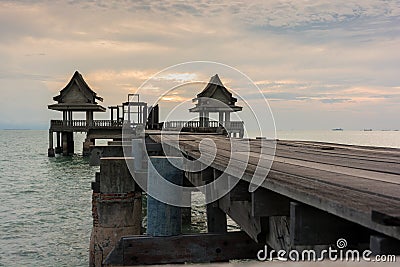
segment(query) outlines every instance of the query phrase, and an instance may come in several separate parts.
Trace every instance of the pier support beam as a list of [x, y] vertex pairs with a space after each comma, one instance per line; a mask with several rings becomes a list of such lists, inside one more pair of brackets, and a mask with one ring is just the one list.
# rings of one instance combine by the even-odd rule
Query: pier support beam
[[[333, 215], [304, 204], [294, 202], [290, 202], [290, 239], [292, 248], [296, 248], [297, 246], [334, 245], [339, 238], [344, 238], [349, 242], [362, 242], [359, 227], [355, 224]], [[363, 241], [368, 242], [368, 239]]]
[[176, 185], [183, 185], [183, 170], [172, 165], [171, 162], [174, 162], [178, 166], [182, 166], [182, 157], [151, 156], [148, 165], [148, 185], [147, 208], [147, 216], [148, 220], [147, 227], [147, 234], [153, 236], [172, 236], [181, 234], [182, 228], [182, 221], [181, 208], [164, 203], [153, 197], [160, 196], [168, 198], [172, 201], [182, 199], [183, 192], [178, 193], [174, 191], [170, 192], [168, 188], [161, 188], [160, 179], [164, 179]]
[[217, 201], [207, 204], [206, 208], [207, 214], [207, 227], [208, 233], [226, 233], [227, 231], [227, 218], [225, 213], [219, 208], [218, 201]]
[[370, 238], [370, 250], [372, 251], [373, 255], [400, 255], [400, 241], [393, 238], [381, 235], [372, 235]]
[[[181, 208], [182, 218], [182, 225], [185, 226], [190, 226], [191, 224], [191, 207], [183, 207]], [[184, 176], [183, 181], [183, 185], [186, 187], [191, 187], [192, 185], [188, 179]], [[192, 197], [191, 196], [191, 192], [188, 192], [188, 197], [190, 200], [190, 204], [191, 202]]]
[[284, 196], [267, 189], [260, 187], [255, 191], [251, 193], [252, 211], [252, 216], [268, 217], [273, 216], [290, 216], [290, 199]]
[[[220, 209], [218, 200], [206, 205], [207, 219], [207, 228], [209, 233], [227, 233], [227, 218], [225, 212]], [[221, 172], [215, 169], [211, 171], [204, 171], [203, 176], [203, 181], [209, 182], [214, 180], [218, 178], [221, 174]], [[208, 203], [212, 195], [214, 195], [218, 192], [206, 192], [206, 202]], [[217, 188], [213, 189], [217, 191]]]
[[231, 232], [223, 234], [195, 234], [166, 237], [137, 236], [127, 237], [123, 237], [116, 248], [109, 255], [105, 261], [105, 266], [137, 266], [165, 264], [215, 262], [228, 261], [234, 259], [255, 259], [259, 250], [264, 248], [264, 245], [257, 243], [251, 239], [243, 232]]
[[115, 246], [122, 236], [137, 235], [141, 234], [142, 194], [136, 185], [128, 169], [126, 160], [130, 162], [134, 160], [133, 158], [115, 157], [101, 158], [100, 175], [92, 187], [94, 189], [92, 201], [93, 227], [90, 242], [90, 257], [89, 266], [102, 266], [102, 263], [108, 254]]

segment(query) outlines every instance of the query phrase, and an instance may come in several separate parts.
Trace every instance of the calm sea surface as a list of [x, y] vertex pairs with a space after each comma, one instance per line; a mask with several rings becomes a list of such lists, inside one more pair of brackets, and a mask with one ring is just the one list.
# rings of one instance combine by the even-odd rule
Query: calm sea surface
[[[88, 266], [88, 246], [92, 222], [91, 213], [91, 192], [90, 183], [99, 167], [90, 167], [86, 159], [80, 156], [47, 158], [47, 144], [48, 140], [47, 131], [28, 131], [0, 130], [0, 266]], [[285, 139], [311, 140], [363, 145], [400, 147], [400, 132], [392, 131], [287, 131], [278, 133], [278, 138]], [[204, 209], [199, 208], [194, 210], [194, 228], [201, 231], [204, 227]], [[83, 139], [83, 134], [75, 136], [76, 153], [80, 153]], [[201, 202], [200, 198], [193, 201]], [[230, 222], [231, 228], [235, 225]]]

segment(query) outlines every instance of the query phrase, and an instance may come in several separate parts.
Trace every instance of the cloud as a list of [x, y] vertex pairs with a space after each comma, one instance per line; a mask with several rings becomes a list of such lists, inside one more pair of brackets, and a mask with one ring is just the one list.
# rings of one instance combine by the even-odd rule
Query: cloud
[[50, 76], [38, 74], [29, 73], [25, 73], [11, 72], [6, 70], [2, 71], [0, 69], [0, 80], [31, 80], [44, 81], [51, 78], [50, 77]]
[[[387, 115], [387, 125], [396, 112], [400, 112], [396, 104], [399, 100], [398, 74], [400, 58], [398, 47], [400, 40], [400, 1], [380, 1], [376, 0], [356, 1], [293, 1], [222, 1], [215, 3], [208, 1], [163, 1], [156, 4], [152, 1], [0, 1], [0, 91], [10, 87], [22, 96], [28, 87], [18, 81], [32, 82], [29, 90], [42, 92], [39, 97], [32, 96], [31, 105], [38, 110], [45, 108], [41, 102], [51, 102], [51, 97], [67, 83], [75, 70], [79, 70], [88, 82], [105, 100], [104, 105], [120, 103], [125, 100], [127, 93], [136, 91], [145, 80], [164, 68], [182, 62], [197, 60], [207, 60], [221, 62], [235, 67], [253, 79], [267, 97], [273, 100], [273, 106], [278, 113], [293, 109], [298, 114], [308, 114], [310, 104], [322, 118], [328, 110], [340, 109], [355, 113], [366, 110], [366, 106], [373, 104], [376, 112]], [[163, 92], [177, 84], [194, 80], [207, 81], [212, 74], [219, 73], [222, 80], [229, 88], [252, 99], [256, 104], [261, 95], [247, 90], [245, 85], [219, 70], [207, 71], [192, 69], [181, 69], [148, 84], [145, 92], [148, 102], [155, 101]], [[190, 99], [204, 87], [200, 84], [170, 93], [177, 100], [176, 92], [185, 99]], [[21, 115], [16, 115], [20, 121], [29, 120]], [[42, 121], [47, 122], [48, 116], [43, 116]], [[282, 119], [289, 126], [291, 121]]]
[[156, 79], [159, 80], [163, 80], [172, 81], [180, 83], [185, 83], [195, 81], [197, 78], [197, 74], [195, 73], [168, 73], [168, 74], [156, 76]]
[[341, 98], [324, 98], [326, 99], [321, 99], [319, 100], [323, 103], [327, 103], [331, 104], [336, 103], [341, 103], [351, 101], [351, 99]]

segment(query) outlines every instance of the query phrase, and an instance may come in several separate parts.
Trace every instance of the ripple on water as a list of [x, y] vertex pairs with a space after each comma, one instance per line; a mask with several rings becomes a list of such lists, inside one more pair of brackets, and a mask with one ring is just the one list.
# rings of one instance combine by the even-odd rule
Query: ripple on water
[[[87, 160], [79, 156], [50, 158], [47, 157], [47, 131], [0, 131], [0, 140], [8, 140], [0, 144], [0, 197], [0, 266], [88, 266], [88, 249], [90, 233], [92, 224], [91, 213], [91, 194], [90, 183], [94, 178], [94, 173], [98, 171], [98, 167], [89, 167]], [[77, 145], [76, 150], [80, 150], [79, 144], [82, 144], [82, 137], [77, 136], [75, 144]]]

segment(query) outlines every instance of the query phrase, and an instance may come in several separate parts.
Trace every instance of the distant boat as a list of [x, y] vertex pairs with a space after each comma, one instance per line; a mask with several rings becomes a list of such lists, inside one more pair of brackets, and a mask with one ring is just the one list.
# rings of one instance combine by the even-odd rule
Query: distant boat
[[341, 128], [333, 128], [332, 131], [343, 131], [343, 129]]
[[364, 131], [372, 131], [372, 129], [364, 129]]

